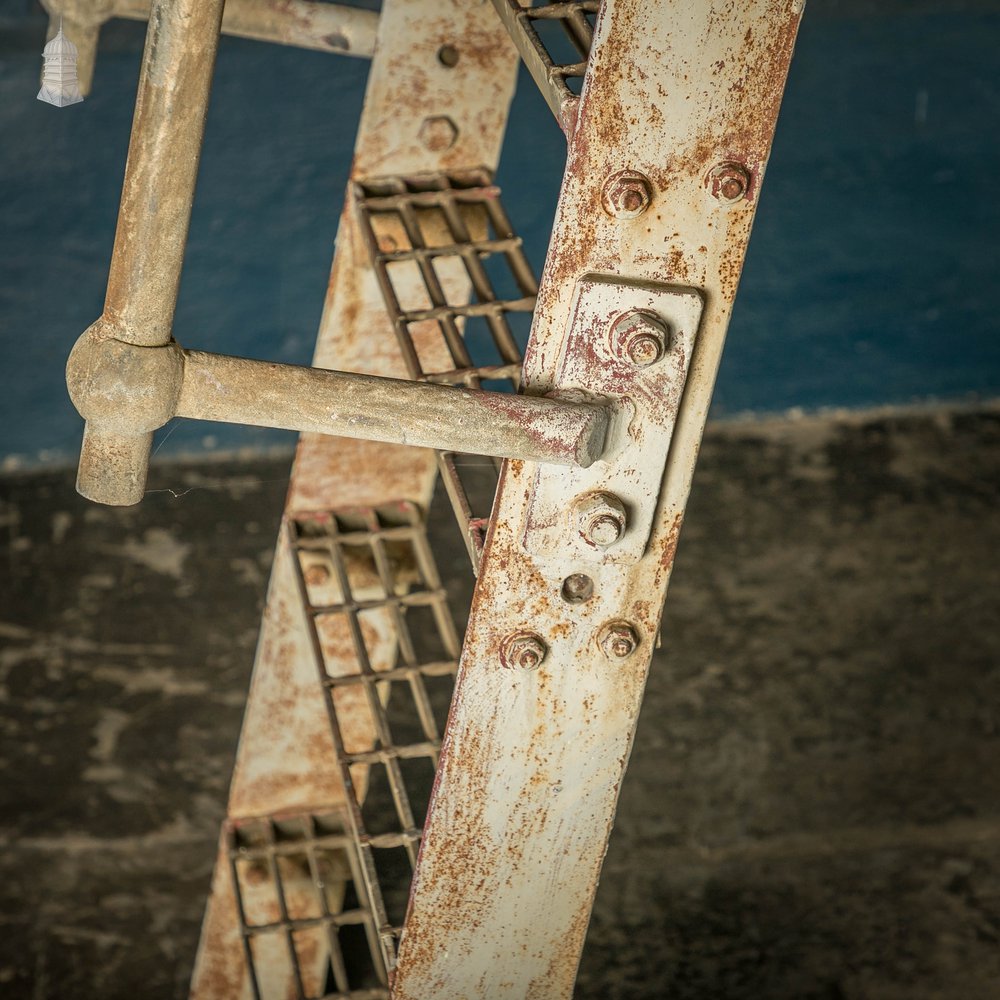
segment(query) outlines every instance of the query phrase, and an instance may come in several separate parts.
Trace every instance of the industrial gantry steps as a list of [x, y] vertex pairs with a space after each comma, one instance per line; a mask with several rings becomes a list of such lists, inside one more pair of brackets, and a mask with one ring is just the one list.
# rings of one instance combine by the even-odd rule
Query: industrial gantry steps
[[[79, 339], [66, 369], [70, 393], [86, 423], [77, 488], [97, 503], [132, 505], [143, 498], [153, 432], [177, 415], [301, 431], [192, 986], [196, 1000], [570, 998], [644, 689], [693, 470], [802, 11], [802, 0], [583, 0], [529, 6], [510, 0], [384, 0], [381, 12], [295, 0], [215, 0], [46, 0], [80, 48], [80, 84], [89, 87], [99, 24], [109, 16], [148, 17], [149, 24], [104, 313]], [[174, 338], [173, 320], [219, 30], [373, 59], [313, 368], [183, 350]], [[537, 282], [493, 181], [520, 58], [567, 135], [566, 165], [544, 270]], [[478, 580], [464, 641], [456, 632], [424, 526], [436, 475], [442, 475]], [[466, 486], [469, 469], [494, 475], [492, 510]]]

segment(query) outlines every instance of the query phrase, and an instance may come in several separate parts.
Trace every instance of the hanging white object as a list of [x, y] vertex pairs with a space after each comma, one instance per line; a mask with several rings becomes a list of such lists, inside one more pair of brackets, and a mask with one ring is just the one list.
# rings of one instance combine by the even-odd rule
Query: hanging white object
[[44, 63], [42, 77], [42, 85], [36, 99], [60, 107], [83, 102], [77, 78], [77, 47], [63, 34], [61, 22], [59, 31], [45, 46], [43, 52]]

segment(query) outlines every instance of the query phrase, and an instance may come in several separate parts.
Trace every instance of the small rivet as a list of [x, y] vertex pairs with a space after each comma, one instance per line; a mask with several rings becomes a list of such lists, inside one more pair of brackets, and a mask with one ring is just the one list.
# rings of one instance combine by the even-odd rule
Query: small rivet
[[723, 203], [732, 204], [741, 200], [746, 196], [750, 183], [750, 176], [745, 167], [737, 163], [727, 162], [715, 166], [708, 175], [707, 183], [713, 196]]
[[524, 670], [534, 670], [544, 661], [548, 651], [546, 644], [536, 633], [525, 631], [519, 631], [509, 635], [501, 642], [500, 651], [500, 657], [502, 665], [508, 668], [518, 668]]
[[445, 44], [439, 48], [437, 55], [438, 61], [444, 66], [448, 68], [453, 68], [458, 64], [459, 58], [459, 52], [455, 47], [449, 44]]
[[599, 643], [606, 656], [614, 661], [624, 659], [631, 655], [638, 646], [638, 637], [634, 628], [628, 622], [616, 621], [605, 625], [601, 631], [599, 638]]
[[582, 573], [575, 573], [566, 577], [563, 583], [561, 593], [562, 599], [568, 604], [580, 604], [589, 600], [593, 595], [594, 586], [593, 581], [590, 577]]

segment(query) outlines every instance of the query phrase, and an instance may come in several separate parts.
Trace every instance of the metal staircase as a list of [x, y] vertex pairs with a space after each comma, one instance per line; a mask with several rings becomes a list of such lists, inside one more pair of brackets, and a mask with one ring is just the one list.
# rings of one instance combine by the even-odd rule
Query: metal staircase
[[[153, 0], [105, 312], [74, 348], [66, 377], [87, 425], [78, 488], [100, 503], [136, 503], [142, 498], [153, 430], [176, 415], [292, 427], [301, 431], [191, 993], [194, 998], [569, 998], [623, 778], [695, 462], [802, 10], [801, 0], [586, 1], [529, 5], [510, 0], [385, 0], [379, 18], [333, 4], [247, 0], [221, 0]], [[320, 47], [308, 24], [346, 24], [345, 51], [373, 59], [313, 369], [184, 351], [175, 341], [172, 321], [219, 27]], [[567, 161], [548, 254], [539, 285], [493, 183], [520, 57], [567, 135]], [[425, 531], [426, 510], [440, 472], [478, 579], [465, 640], [460, 644]], [[49, 8], [95, 33], [108, 4], [49, 0]]]

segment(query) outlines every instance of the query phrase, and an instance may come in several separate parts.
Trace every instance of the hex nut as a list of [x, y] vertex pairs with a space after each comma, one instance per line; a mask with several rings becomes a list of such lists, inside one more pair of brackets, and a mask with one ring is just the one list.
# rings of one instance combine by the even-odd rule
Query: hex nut
[[668, 327], [655, 313], [645, 310], [633, 310], [618, 317], [612, 325], [612, 349], [616, 356], [637, 368], [647, 368], [658, 362], [666, 354], [670, 344], [670, 332]]
[[628, 220], [636, 218], [645, 212], [652, 200], [652, 186], [648, 178], [642, 173], [632, 170], [621, 170], [609, 176], [604, 183], [602, 190], [602, 205], [609, 216], [623, 220]]
[[501, 642], [500, 653], [501, 664], [509, 669], [535, 670], [544, 660], [548, 651], [546, 644], [537, 634], [529, 631], [519, 631], [509, 635]]
[[621, 621], [616, 621], [606, 624], [601, 631], [599, 637], [599, 643], [606, 656], [612, 660], [621, 660], [626, 658], [634, 652], [639, 643], [638, 636], [635, 630], [629, 623]]
[[422, 144], [429, 150], [433, 152], [442, 152], [452, 147], [457, 140], [458, 128], [449, 116], [432, 116], [424, 119], [419, 129], [418, 136]]
[[574, 506], [578, 530], [585, 542], [599, 548], [607, 548], [618, 542], [624, 536], [627, 525], [626, 511], [621, 501], [612, 493], [595, 492], [579, 497]]
[[750, 185], [750, 174], [744, 166], [738, 163], [726, 162], [716, 166], [708, 173], [707, 184], [712, 195], [720, 201], [726, 204], [733, 204], [738, 202], [746, 196]]

